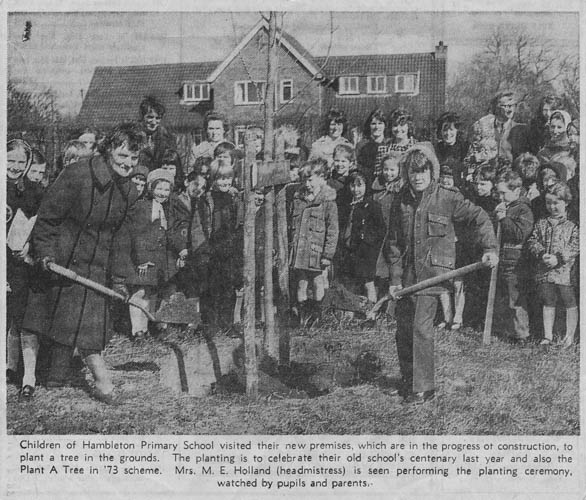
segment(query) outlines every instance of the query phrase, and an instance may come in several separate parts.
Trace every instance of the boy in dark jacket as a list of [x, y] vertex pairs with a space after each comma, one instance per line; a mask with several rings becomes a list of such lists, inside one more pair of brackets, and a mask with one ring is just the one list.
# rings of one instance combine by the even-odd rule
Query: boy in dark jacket
[[[402, 168], [407, 174], [409, 182], [401, 192], [391, 214], [391, 226], [389, 235], [393, 242], [391, 246], [392, 267], [389, 293], [392, 297], [401, 289], [429, 278], [442, 275], [455, 267], [456, 254], [455, 243], [455, 224], [469, 224], [472, 233], [483, 249], [482, 261], [491, 268], [498, 262], [494, 233], [491, 222], [485, 212], [465, 199], [459, 192], [441, 186], [437, 182], [439, 163], [432, 150], [424, 145], [416, 145], [406, 153], [402, 160]], [[434, 337], [433, 322], [437, 309], [438, 301], [437, 297], [445, 288], [445, 284], [423, 290], [401, 300], [397, 303], [397, 346], [400, 368], [403, 381], [403, 394], [406, 403], [422, 403], [433, 398], [435, 393], [434, 368]]]
[[527, 276], [526, 261], [523, 257], [525, 242], [532, 232], [534, 219], [529, 202], [525, 197], [521, 196], [522, 180], [519, 174], [512, 170], [506, 170], [497, 177], [496, 189], [501, 202], [495, 209], [495, 216], [501, 228], [501, 249], [498, 284], [501, 293], [496, 294], [502, 299], [508, 297], [508, 306], [501, 308], [503, 315], [496, 315], [501, 317], [505, 315], [507, 308], [512, 316], [515, 333], [512, 339], [514, 343], [525, 344], [529, 336], [529, 321], [526, 298], [523, 290]]
[[293, 198], [291, 229], [291, 258], [290, 263], [297, 286], [297, 297], [301, 323], [305, 323], [311, 317], [308, 303], [307, 288], [310, 281], [312, 282], [315, 309], [319, 313], [319, 308], [325, 292], [322, 272], [330, 266], [334, 257], [338, 240], [338, 212], [336, 202], [336, 193], [334, 189], [328, 186], [326, 181], [327, 163], [324, 159], [317, 159], [309, 162], [302, 168], [301, 177], [303, 181], [302, 186]]

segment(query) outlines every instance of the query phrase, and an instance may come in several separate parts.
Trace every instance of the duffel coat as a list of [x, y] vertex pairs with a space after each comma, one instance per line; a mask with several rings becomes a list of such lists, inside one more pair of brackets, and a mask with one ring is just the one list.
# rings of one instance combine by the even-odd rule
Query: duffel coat
[[292, 253], [290, 261], [292, 268], [302, 270], [321, 271], [321, 258], [332, 260], [335, 254], [338, 241], [339, 230], [338, 225], [338, 214], [336, 202], [336, 192], [331, 186], [324, 185], [313, 201], [309, 201], [306, 197], [304, 188], [297, 192], [294, 198], [292, 214]]
[[[72, 270], [81, 276], [108, 285], [112, 274], [123, 279], [128, 274], [127, 259], [116, 257], [129, 254], [127, 230], [124, 226], [130, 206], [138, 198], [138, 192], [130, 179], [118, 176], [101, 156], [94, 156], [65, 168], [47, 192], [40, 206], [37, 220], [32, 232], [31, 251], [36, 258], [53, 257], [56, 263]], [[60, 344], [91, 350], [103, 350], [108, 340], [108, 298], [65, 279], [47, 279], [46, 273], [38, 273], [36, 280], [44, 281], [44, 285], [37, 283], [36, 292], [29, 295], [23, 328], [47, 336]]]
[[[464, 198], [459, 191], [441, 186], [433, 181], [421, 195], [421, 199], [417, 203], [417, 196], [407, 183], [399, 196], [399, 202], [394, 207], [394, 212], [391, 216], [391, 226], [390, 233], [393, 243], [393, 263], [391, 269], [391, 285], [401, 284], [405, 287], [429, 278], [443, 274], [455, 268], [456, 260], [455, 235], [455, 224], [469, 225], [473, 235], [484, 251], [493, 250], [496, 254], [497, 246], [493, 226], [487, 214], [483, 210]], [[438, 293], [442, 289], [437, 287], [419, 292], [424, 295]]]

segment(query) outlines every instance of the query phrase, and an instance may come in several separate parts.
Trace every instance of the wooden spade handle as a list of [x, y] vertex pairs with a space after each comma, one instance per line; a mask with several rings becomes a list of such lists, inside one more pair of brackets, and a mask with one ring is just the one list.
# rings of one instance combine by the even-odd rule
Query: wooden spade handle
[[52, 262], [47, 263], [47, 268], [54, 273], [71, 280], [87, 288], [120, 301], [125, 302], [141, 310], [148, 318], [151, 322], [157, 322], [156, 318], [147, 310], [144, 307], [129, 300], [123, 295], [100, 284], [90, 279], [79, 276], [78, 274], [71, 270]]
[[[481, 262], [478, 262], [459, 268], [437, 276], [424, 280], [406, 288], [399, 290], [395, 295], [395, 299], [399, 299], [403, 297], [431, 287], [438, 284], [455, 278], [460, 277], [480, 269], [487, 267], [487, 264]], [[375, 319], [376, 315], [385, 302], [393, 299], [388, 293], [379, 300], [367, 314], [367, 319]]]
[[[491, 274], [488, 294], [484, 328], [483, 333], [483, 344], [486, 345], [490, 344], [491, 340], [492, 329], [496, 291], [498, 272], [498, 265], [492, 269]], [[497, 233], [496, 235], [498, 252], [500, 251], [502, 231], [500, 221], [497, 227]]]
[[397, 299], [420, 291], [449, 280], [460, 277], [483, 268], [487, 267], [487, 264], [481, 262], [477, 262], [425, 280], [424, 280], [413, 285], [399, 290], [395, 295]]

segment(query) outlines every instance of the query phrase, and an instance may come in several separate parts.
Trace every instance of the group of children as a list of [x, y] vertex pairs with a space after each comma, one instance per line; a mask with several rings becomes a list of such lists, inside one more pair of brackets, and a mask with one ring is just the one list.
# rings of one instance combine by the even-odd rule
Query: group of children
[[[442, 115], [438, 129], [439, 183], [450, 189], [457, 189], [492, 216], [501, 244], [499, 284], [507, 302], [501, 306], [511, 314], [515, 340], [522, 343], [529, 339], [537, 297], [541, 310], [544, 345], [553, 342], [553, 322], [558, 297], [566, 310], [565, 346], [572, 343], [578, 320], [576, 259], [578, 254], [577, 149], [570, 150], [567, 129], [569, 114], [556, 110], [549, 119], [549, 140], [537, 154], [523, 153], [511, 164], [496, 158], [486, 161], [471, 162], [468, 148], [463, 148], [460, 126], [453, 112]], [[241, 315], [244, 222], [240, 167], [241, 152], [226, 140], [214, 146], [213, 159], [196, 161], [184, 177], [178, 152], [167, 149], [154, 170], [139, 164], [130, 176], [141, 196], [130, 212], [128, 261], [132, 271], [126, 280], [133, 300], [153, 310], [161, 299], [176, 291], [200, 299], [204, 321], [226, 327]], [[403, 113], [392, 130], [395, 137], [406, 137], [372, 149], [372, 164], [363, 165], [356, 161], [365, 155], [346, 140], [323, 139], [334, 148], [328, 158], [313, 152], [307, 161], [293, 158], [288, 193], [289, 262], [296, 303], [294, 309], [303, 325], [320, 317], [321, 302], [332, 279], [374, 303], [387, 292], [393, 258], [388, 230], [397, 194], [410, 187], [401, 163], [405, 151], [391, 144], [415, 143]], [[490, 272], [480, 272], [472, 277], [453, 282], [454, 293], [442, 296], [443, 324], [457, 330], [470, 318], [483, 317]], [[88, 128], [68, 148], [64, 155], [64, 168], [81, 157], [94, 154], [96, 133]], [[478, 259], [477, 250], [462, 226], [458, 232], [458, 267]], [[44, 160], [38, 152], [26, 150], [26, 179], [39, 184], [44, 177]], [[150, 331], [147, 316], [131, 306], [130, 313], [132, 338], [142, 338]], [[264, 191], [257, 191], [257, 251], [262, 251]], [[15, 183], [25, 174], [10, 166], [18, 146], [9, 146], [9, 180]], [[71, 160], [69, 153], [79, 147], [78, 156]], [[258, 264], [257, 278], [262, 277], [263, 267]], [[536, 297], [528, 297], [528, 290], [536, 289]], [[10, 253], [11, 259], [18, 259], [18, 254]]]
[[[531, 332], [542, 331], [542, 345], [550, 345], [553, 341], [553, 330], [556, 303], [560, 300], [565, 310], [566, 324], [563, 345], [572, 345], [578, 322], [577, 295], [579, 241], [578, 243], [579, 223], [578, 181], [579, 147], [567, 137], [574, 125], [566, 111], [555, 110], [549, 115], [547, 135], [537, 153], [525, 152], [517, 156], [513, 162], [497, 157], [475, 163], [469, 154], [457, 170], [449, 161], [442, 162], [440, 182], [453, 189], [460, 189], [464, 195], [491, 215], [501, 244], [497, 299], [503, 302], [494, 315], [504, 324], [513, 325], [513, 341], [522, 344], [528, 341]], [[454, 315], [448, 297], [443, 297], [445, 323], [451, 323], [453, 329], [461, 328], [467, 296], [471, 299], [467, 308], [470, 322], [478, 326], [478, 318], [483, 318], [489, 279], [489, 272], [481, 272], [454, 284]], [[469, 264], [475, 255], [474, 243], [466, 235], [466, 229], [462, 228], [460, 240], [457, 244], [459, 265]]]

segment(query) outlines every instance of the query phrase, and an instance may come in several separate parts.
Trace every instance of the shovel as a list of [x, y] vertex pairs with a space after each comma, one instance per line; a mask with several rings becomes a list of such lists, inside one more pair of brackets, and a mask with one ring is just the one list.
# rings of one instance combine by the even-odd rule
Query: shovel
[[390, 306], [387, 311], [389, 315], [394, 316], [394, 309], [395, 301], [401, 298], [431, 287], [443, 282], [465, 275], [483, 268], [487, 267], [487, 263], [479, 262], [471, 264], [425, 280], [424, 280], [413, 285], [402, 289], [397, 292], [393, 298], [388, 293], [377, 302], [367, 314], [367, 320], [374, 320], [382, 307], [385, 303], [390, 301]]
[[126, 303], [141, 310], [151, 322], [157, 322], [181, 324], [192, 324], [196, 325], [200, 322], [199, 299], [186, 299], [183, 293], [178, 293], [172, 294], [169, 300], [163, 300], [159, 309], [154, 315], [141, 305], [134, 302], [123, 295], [100, 284], [87, 278], [82, 277], [73, 271], [51, 262], [47, 264], [49, 270], [59, 275], [69, 279], [87, 288], [102, 294]]

